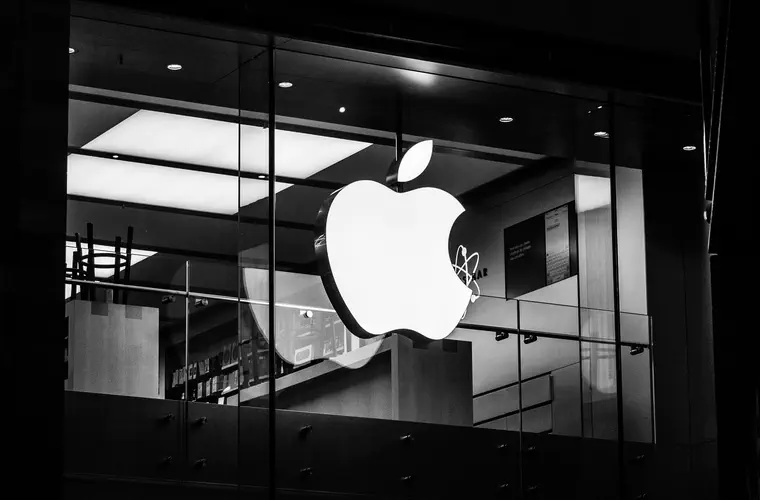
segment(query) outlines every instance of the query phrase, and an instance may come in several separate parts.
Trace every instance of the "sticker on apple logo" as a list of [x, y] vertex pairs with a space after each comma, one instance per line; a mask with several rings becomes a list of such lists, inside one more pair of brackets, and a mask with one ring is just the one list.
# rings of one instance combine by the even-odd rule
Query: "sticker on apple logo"
[[457, 327], [474, 293], [459, 277], [449, 256], [449, 236], [454, 223], [465, 209], [454, 196], [438, 188], [425, 187], [403, 192], [403, 184], [416, 178], [426, 169], [432, 157], [433, 144], [430, 139], [410, 147], [399, 161], [394, 161], [389, 170], [385, 185], [369, 180], [356, 181], [332, 193], [319, 209], [314, 246], [324, 288], [335, 310], [350, 332], [359, 337], [372, 338], [390, 333], [399, 333], [414, 337], [436, 340], [445, 338]]

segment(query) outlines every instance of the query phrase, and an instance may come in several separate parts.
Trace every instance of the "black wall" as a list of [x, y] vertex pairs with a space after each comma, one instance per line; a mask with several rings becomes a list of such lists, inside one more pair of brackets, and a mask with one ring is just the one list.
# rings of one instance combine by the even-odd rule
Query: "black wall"
[[4, 379], [9, 382], [8, 398], [3, 415], [7, 443], [15, 443], [8, 451], [6, 472], [19, 487], [28, 488], [33, 485], [37, 494], [43, 487], [58, 495], [62, 467], [61, 438], [63, 393], [60, 389], [62, 374], [61, 351], [64, 328], [64, 291], [62, 279], [65, 265], [64, 251], [66, 175], [67, 86], [68, 82], [68, 2], [55, 0], [17, 0], [3, 3], [3, 20], [9, 20], [7, 33], [12, 33], [11, 49], [2, 72], [4, 105], [3, 133], [5, 154], [2, 167], [3, 223], [0, 265], [0, 277]]

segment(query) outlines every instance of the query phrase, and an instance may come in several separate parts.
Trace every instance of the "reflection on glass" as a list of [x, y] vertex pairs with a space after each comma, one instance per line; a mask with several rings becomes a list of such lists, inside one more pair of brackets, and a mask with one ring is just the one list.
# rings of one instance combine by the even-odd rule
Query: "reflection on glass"
[[[580, 374], [580, 355], [577, 341], [543, 338], [537, 338], [534, 342], [525, 343], [528, 338], [524, 336], [521, 348], [521, 373], [523, 381], [523, 431], [528, 432], [545, 432], [577, 436], [581, 435]], [[533, 411], [543, 406], [549, 406], [549, 410]]]
[[617, 393], [615, 359], [615, 346], [610, 344], [603, 344], [591, 342], [581, 342], [581, 351], [583, 382], [583, 410], [584, 436], [605, 439], [617, 439]]
[[622, 348], [622, 386], [624, 438], [626, 441], [645, 442], [653, 442], [653, 422], [652, 407], [650, 349]]

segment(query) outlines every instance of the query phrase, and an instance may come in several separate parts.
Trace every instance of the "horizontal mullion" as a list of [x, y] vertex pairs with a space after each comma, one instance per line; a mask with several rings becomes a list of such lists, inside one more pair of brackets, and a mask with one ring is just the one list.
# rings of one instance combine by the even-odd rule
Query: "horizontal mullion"
[[[69, 146], [67, 151], [71, 154], [121, 161], [139, 163], [170, 168], [222, 175], [262, 181], [268, 181], [270, 177], [267, 173], [261, 173], [229, 169], [218, 167], [145, 157], [120, 153], [79, 148], [80, 147]], [[347, 184], [335, 182], [275, 175], [274, 180], [278, 182], [309, 187], [335, 190], [343, 187]]]
[[[501, 327], [490, 325], [480, 325], [469, 323], [459, 323], [457, 327], [458, 328], [482, 331], [487, 331], [495, 333], [505, 333], [526, 336], [535, 336], [538, 338], [548, 338], [562, 340], [576, 341], [599, 344], [616, 345], [615, 339], [601, 339], [589, 337], [584, 337], [575, 335], [536, 331], [511, 327]], [[630, 347], [640, 347], [649, 348], [650, 344], [633, 342], [621, 341], [619, 345]], [[548, 303], [545, 305], [554, 305]]]
[[[265, 217], [255, 217], [232, 214], [223, 214], [155, 205], [117, 200], [113, 200], [79, 195], [67, 195], [67, 198], [74, 201], [103, 204], [108, 205], [160, 212], [198, 217], [235, 222], [239, 221], [242, 223], [260, 225], [267, 225], [270, 221]], [[275, 219], [275, 226], [278, 227], [309, 231], [313, 232], [316, 225], [285, 220]]]

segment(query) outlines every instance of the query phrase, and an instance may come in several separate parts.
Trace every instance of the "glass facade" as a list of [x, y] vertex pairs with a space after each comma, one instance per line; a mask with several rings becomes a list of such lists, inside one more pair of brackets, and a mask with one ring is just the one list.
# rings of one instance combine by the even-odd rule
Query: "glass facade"
[[[452, 443], [515, 439], [522, 452], [540, 441], [544, 455], [565, 438], [580, 438], [586, 449], [568, 447], [581, 465], [588, 453], [616, 464], [619, 442], [653, 444], [656, 440], [653, 324], [648, 308], [643, 162], [631, 122], [644, 111], [608, 100], [606, 93], [584, 97], [565, 91], [534, 90], [513, 77], [287, 39], [265, 38], [247, 44], [100, 21], [71, 18], [66, 237], [66, 389], [74, 399], [107, 395], [129, 415], [132, 398], [156, 400], [169, 420], [176, 414], [188, 431], [173, 437], [187, 467], [203, 471], [202, 481], [267, 487], [276, 475], [279, 486], [329, 491], [396, 494], [384, 481], [352, 477], [344, 491], [318, 474], [320, 460], [342, 478], [340, 458], [307, 456], [272, 421], [292, 422], [303, 439], [319, 421], [344, 428], [334, 446], [350, 446], [358, 424], [379, 435], [389, 431], [374, 419], [416, 423], [416, 436], [435, 431]], [[532, 454], [520, 452], [504, 466], [504, 483], [544, 489], [566, 472], [531, 468]], [[413, 178], [400, 182], [404, 161], [428, 146]], [[382, 459], [387, 449], [355, 438], [367, 463]], [[418, 488], [425, 488], [424, 475], [407, 474], [399, 465], [401, 482], [415, 476]], [[615, 470], [601, 482], [617, 483]]]

